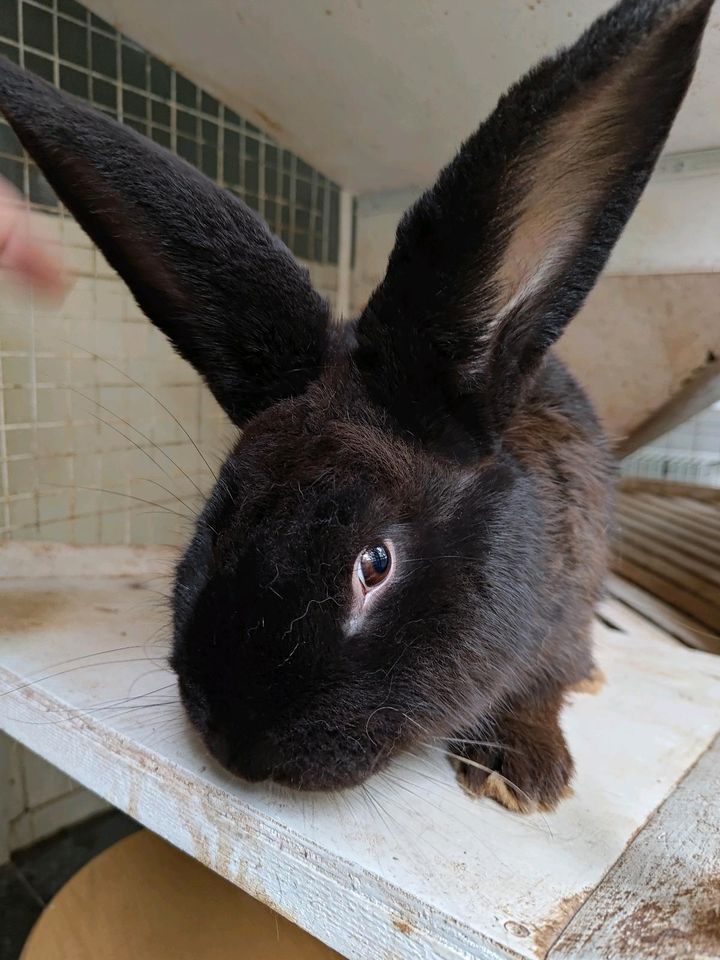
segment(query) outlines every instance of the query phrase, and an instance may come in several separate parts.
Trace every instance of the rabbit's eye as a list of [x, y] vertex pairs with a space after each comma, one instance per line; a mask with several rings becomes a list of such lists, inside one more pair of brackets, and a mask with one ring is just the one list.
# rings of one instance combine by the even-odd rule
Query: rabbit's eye
[[358, 578], [364, 590], [367, 591], [379, 585], [387, 576], [391, 567], [391, 557], [389, 547], [382, 542], [371, 547], [367, 547], [359, 556], [356, 568]]

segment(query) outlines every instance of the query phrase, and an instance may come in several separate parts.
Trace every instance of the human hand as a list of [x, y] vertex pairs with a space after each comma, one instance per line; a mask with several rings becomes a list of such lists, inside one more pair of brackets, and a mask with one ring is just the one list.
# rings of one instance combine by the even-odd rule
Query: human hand
[[60, 299], [68, 289], [69, 282], [61, 261], [51, 243], [43, 238], [33, 226], [30, 214], [22, 197], [9, 182], [0, 178], [0, 267], [7, 270], [32, 289], [53, 299]]

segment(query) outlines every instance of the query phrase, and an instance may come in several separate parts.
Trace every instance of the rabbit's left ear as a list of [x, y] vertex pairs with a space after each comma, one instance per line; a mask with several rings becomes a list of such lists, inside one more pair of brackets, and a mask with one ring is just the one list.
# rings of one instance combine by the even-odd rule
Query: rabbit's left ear
[[329, 308], [286, 247], [239, 198], [216, 185], [184, 161], [135, 132], [0, 58], [0, 108], [59, 196], [129, 286], [143, 311], [168, 337], [178, 352], [198, 370], [230, 418], [239, 425], [277, 400], [300, 393], [322, 368], [329, 337]]
[[401, 222], [387, 272], [357, 324], [355, 361], [370, 395], [388, 411], [400, 430], [453, 454], [493, 445], [545, 354], [584, 301], [637, 202], [689, 85], [712, 0], [623, 0], [596, 22], [573, 47], [543, 62], [517, 84]]

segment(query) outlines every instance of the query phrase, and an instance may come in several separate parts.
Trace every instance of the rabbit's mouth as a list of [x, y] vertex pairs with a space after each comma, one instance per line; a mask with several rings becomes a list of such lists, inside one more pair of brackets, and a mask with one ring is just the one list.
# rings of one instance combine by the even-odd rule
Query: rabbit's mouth
[[408, 739], [396, 731], [394, 735], [380, 742], [360, 724], [352, 729], [322, 730], [322, 726], [304, 720], [298, 723], [295, 733], [274, 731], [244, 735], [233, 725], [218, 725], [212, 717], [207, 699], [198, 686], [191, 681], [179, 678], [181, 698], [188, 716], [210, 754], [228, 772], [249, 783], [271, 782], [302, 792], [329, 792], [358, 786], [387, 765], [393, 756], [409, 744]]

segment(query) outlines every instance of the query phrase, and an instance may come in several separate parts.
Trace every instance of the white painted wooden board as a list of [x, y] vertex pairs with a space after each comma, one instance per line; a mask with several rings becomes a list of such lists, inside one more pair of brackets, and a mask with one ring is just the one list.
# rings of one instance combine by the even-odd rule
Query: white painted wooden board
[[[578, 695], [563, 719], [578, 767], [574, 796], [552, 814], [520, 818], [486, 800], [474, 801], [460, 792], [442, 755], [431, 752], [406, 758], [362, 789], [331, 796], [297, 795], [276, 787], [244, 785], [211, 762], [184, 719], [172, 687], [156, 692], [173, 679], [163, 665], [169, 634], [166, 609], [159, 595], [168, 566], [167, 554], [158, 558], [159, 580], [150, 575], [152, 552], [137, 553], [139, 576], [103, 577], [102, 551], [95, 550], [93, 577], [81, 563], [82, 575], [72, 577], [74, 557], [58, 548], [39, 556], [45, 578], [27, 576], [32, 563], [21, 564], [18, 551], [39, 549], [15, 543], [0, 553], [0, 569], [7, 576], [0, 586], [0, 728], [149, 827], [351, 958], [542, 957], [651, 814], [711, 742], [720, 727], [720, 660], [671, 644], [661, 632], [610, 600], [602, 612], [623, 630], [597, 625], [598, 660], [609, 681], [599, 696]], [[13, 569], [26, 575], [10, 579]], [[132, 569], [132, 553], [123, 570]]]

